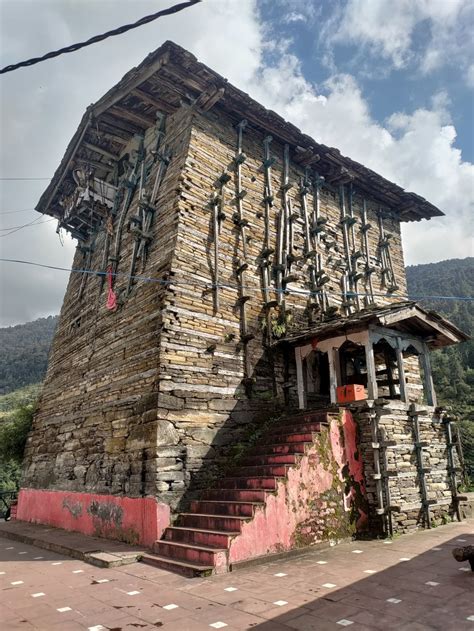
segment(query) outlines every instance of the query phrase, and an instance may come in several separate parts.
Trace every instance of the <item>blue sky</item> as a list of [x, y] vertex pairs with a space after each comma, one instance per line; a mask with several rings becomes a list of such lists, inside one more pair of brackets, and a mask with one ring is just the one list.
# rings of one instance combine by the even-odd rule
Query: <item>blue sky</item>
[[[462, 159], [472, 162], [474, 158], [474, 104], [473, 100], [474, 76], [468, 77], [469, 68], [474, 68], [474, 41], [473, 2], [460, 2], [449, 0], [445, 2], [457, 16], [454, 26], [449, 29], [450, 47], [444, 48], [445, 58], [431, 69], [423, 68], [423, 57], [437, 33], [429, 12], [430, 2], [435, 16], [436, 0], [429, 1], [425, 12], [421, 11], [411, 33], [410, 43], [402, 63], [396, 63], [388, 54], [384, 54], [383, 45], [376, 45], [367, 38], [350, 39], [346, 35], [332, 42], [330, 35], [340, 23], [349, 6], [353, 5], [355, 14], [362, 13], [362, 6], [386, 6], [386, 20], [397, 20], [397, 3], [381, 0], [353, 2], [335, 0], [289, 1], [261, 0], [258, 4], [262, 22], [268, 26], [269, 38], [288, 41], [288, 51], [300, 59], [303, 76], [324, 91], [324, 83], [336, 72], [347, 73], [355, 77], [362, 89], [374, 119], [382, 123], [395, 111], [409, 111], [421, 107], [430, 107], [432, 95], [445, 92], [449, 95], [451, 118], [457, 132], [457, 146], [462, 150]], [[415, 13], [417, 0], [410, 0], [407, 11]], [[403, 15], [405, 2], [398, 2], [398, 16]]]
[[[166, 39], [175, 41], [267, 107], [274, 110], [318, 141], [334, 147], [398, 184], [428, 199], [446, 213], [446, 217], [403, 226], [405, 262], [413, 264], [473, 256], [474, 178], [473, 119], [474, 72], [474, 0], [206, 0], [185, 11], [72, 54], [0, 77], [1, 112], [0, 177], [52, 177], [85, 110]], [[138, 19], [176, 2], [169, 0], [0, 0], [0, 49], [2, 66], [62, 47]], [[42, 218], [33, 210], [47, 182], [43, 181], [0, 181], [0, 256], [70, 267], [76, 243], [66, 236], [60, 241], [54, 220], [8, 234], [8, 228]], [[59, 311], [68, 274], [0, 262], [0, 325], [16, 324]]]

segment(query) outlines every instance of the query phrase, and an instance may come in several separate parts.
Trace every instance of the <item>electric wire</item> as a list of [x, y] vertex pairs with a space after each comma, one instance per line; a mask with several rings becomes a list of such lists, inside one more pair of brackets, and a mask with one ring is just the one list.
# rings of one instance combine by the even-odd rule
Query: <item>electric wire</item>
[[12, 214], [26, 212], [32, 212], [36, 210], [37, 209], [31, 208], [29, 209], [10, 210], [2, 211], [0, 211], [0, 215], [5, 214]]
[[29, 223], [23, 225], [12, 228], [9, 232], [0, 235], [0, 238], [5, 237], [17, 232], [22, 229], [35, 225], [39, 225], [57, 220], [54, 218], [52, 218], [42, 222], [38, 222], [42, 217], [41, 215]]
[[0, 74], [11, 72], [23, 67], [28, 67], [64, 54], [74, 52], [83, 48], [102, 41], [110, 37], [122, 34], [151, 22], [159, 18], [177, 13], [202, 1], [200, 0], [188, 0], [188, 2], [177, 4], [170, 7], [144, 17], [133, 23], [127, 24], [92, 37], [86, 41], [70, 45], [54, 51], [49, 52], [40, 57], [37, 57], [13, 64], [8, 65], [0, 70]]
[[[91, 275], [101, 277], [106, 277], [109, 273], [114, 277], [119, 278], [123, 278], [166, 285], [201, 287], [206, 290], [217, 288], [224, 289], [252, 291], [256, 293], [261, 293], [261, 289], [250, 286], [241, 287], [237, 285], [233, 285], [224, 283], [214, 284], [211, 282], [193, 280], [189, 281], [174, 279], [158, 278], [140, 275], [133, 275], [123, 272], [113, 272], [94, 270], [84, 268], [69, 268], [16, 259], [4, 258], [0, 258], [1, 262], [29, 265], [42, 268], [74, 273]], [[407, 300], [439, 300], [474, 301], [474, 296], [447, 296], [425, 295], [382, 293], [376, 293], [373, 297], [388, 298], [401, 298]], [[274, 288], [271, 290], [276, 293], [283, 293], [296, 294], [308, 296], [315, 292], [293, 288], [280, 289]], [[355, 295], [363, 297], [368, 296], [368, 294], [360, 292], [359, 293], [351, 292], [350, 296]], [[343, 293], [331, 292], [326, 292], [328, 295], [342, 297]]]
[[[0, 228], [0, 231], [15, 231], [19, 229], [21, 229], [33, 224], [33, 222], [29, 223], [31, 224], [25, 224], [17, 226], [11, 226], [7, 228]], [[51, 221], [55, 220], [55, 218], [51, 218], [41, 222], [34, 224], [37, 225], [42, 225], [43, 223], [47, 223]]]

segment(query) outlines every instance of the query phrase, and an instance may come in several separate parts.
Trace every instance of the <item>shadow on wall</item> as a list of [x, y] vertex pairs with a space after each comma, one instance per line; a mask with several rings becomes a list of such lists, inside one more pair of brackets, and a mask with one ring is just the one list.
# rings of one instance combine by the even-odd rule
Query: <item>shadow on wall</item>
[[[181, 494], [167, 499], [175, 500], [175, 512], [188, 512], [190, 505], [192, 512], [206, 514], [207, 507], [192, 505], [194, 499], [222, 502], [215, 517], [247, 515], [227, 508], [227, 503], [240, 501], [261, 503], [249, 515], [250, 519], [241, 525], [241, 535], [233, 541], [229, 558], [230, 564], [265, 554], [307, 546], [325, 540], [339, 540], [351, 537], [366, 527], [367, 513], [363, 468], [358, 449], [357, 427], [350, 413], [333, 407], [308, 412], [299, 422], [323, 423], [319, 432], [315, 427], [312, 441], [307, 435], [299, 437], [300, 443], [307, 442], [305, 449], [296, 454], [280, 436], [272, 436], [272, 432], [279, 432], [294, 421], [290, 416], [301, 412], [283, 404], [273, 393], [273, 364], [281, 377], [284, 372], [282, 356], [270, 358], [264, 352], [253, 370], [251, 397], [245, 394], [248, 383], [244, 379], [237, 391], [238, 399], [202, 399], [203, 408], [192, 410], [185, 408], [169, 413], [173, 423], [183, 432], [181, 416], [190, 417], [183, 437], [192, 443], [177, 445], [183, 455], [174, 461], [181, 464], [182, 477], [189, 476], [189, 487]], [[210, 413], [215, 403], [224, 411], [225, 420], [217, 430], [197, 424], [196, 420]], [[283, 460], [266, 461], [269, 450], [265, 444], [282, 443], [283, 451], [272, 456]], [[192, 441], [198, 435], [204, 436], [214, 430], [210, 445], [195, 446]], [[167, 474], [158, 473], [160, 478], [176, 475], [175, 469]], [[236, 489], [247, 489], [244, 499]], [[179, 399], [177, 391], [167, 399]], [[164, 501], [164, 495], [158, 494], [158, 501]], [[197, 448], [199, 457], [191, 457]], [[264, 487], [272, 493], [264, 494]], [[264, 466], [265, 471], [254, 468]]]
[[[159, 395], [159, 408], [167, 410], [165, 418], [158, 421], [158, 440], [163, 442], [157, 449], [157, 471], [158, 499], [169, 502], [174, 510], [182, 511], [187, 509], [191, 500], [198, 498], [201, 491], [216, 487], [220, 479], [236, 467], [251, 447], [258, 445], [265, 433], [277, 422], [286, 415], [297, 411], [292, 406], [286, 405], [281, 385], [283, 381], [283, 360], [281, 356], [271, 357], [268, 350], [263, 349], [259, 338], [262, 333], [254, 331], [255, 339], [247, 343], [247, 355], [254, 368], [248, 378], [244, 377], [232, 397], [213, 394], [210, 390], [191, 392], [176, 390]], [[229, 360], [219, 356], [219, 350], [211, 346], [208, 353], [212, 358], [212, 373], [219, 375], [219, 370], [229, 370]], [[235, 359], [232, 363], [235, 371], [235, 362], [241, 362], [243, 346], [232, 339], [228, 342], [235, 347]], [[277, 373], [279, 395], [276, 395], [275, 372]], [[173, 461], [167, 454], [174, 455]], [[169, 443], [170, 436], [174, 444]]]

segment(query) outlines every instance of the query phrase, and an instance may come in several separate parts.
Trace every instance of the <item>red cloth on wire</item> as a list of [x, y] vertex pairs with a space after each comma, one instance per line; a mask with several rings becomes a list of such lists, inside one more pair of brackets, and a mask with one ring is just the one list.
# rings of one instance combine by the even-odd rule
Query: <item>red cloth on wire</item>
[[106, 305], [107, 309], [114, 311], [117, 309], [117, 297], [113, 289], [113, 282], [112, 267], [110, 266], [107, 270], [108, 292], [107, 301]]

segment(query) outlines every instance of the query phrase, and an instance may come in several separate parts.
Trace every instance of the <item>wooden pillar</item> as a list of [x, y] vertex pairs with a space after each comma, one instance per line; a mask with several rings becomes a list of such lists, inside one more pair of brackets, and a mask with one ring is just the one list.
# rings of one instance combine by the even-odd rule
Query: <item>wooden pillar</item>
[[337, 397], [338, 375], [339, 369], [337, 364], [338, 360], [338, 353], [337, 349], [331, 347], [328, 350], [329, 375], [330, 377], [330, 397], [331, 403], [337, 403]]
[[378, 398], [378, 390], [376, 378], [375, 360], [374, 359], [373, 343], [370, 334], [368, 340], [365, 344], [365, 350], [367, 371], [368, 387], [368, 400], [374, 400]]
[[400, 398], [401, 402], [407, 402], [407, 396], [406, 379], [404, 370], [403, 357], [403, 353], [402, 348], [401, 339], [397, 337], [396, 342], [397, 343], [396, 352], [398, 371], [399, 376]]
[[427, 405], [432, 406], [436, 406], [437, 404], [433, 381], [432, 376], [431, 364], [429, 355], [430, 351], [425, 343], [423, 343], [423, 351], [420, 355], [420, 360], [422, 364], [424, 373], [424, 388], [426, 396], [427, 401]]
[[315, 391], [315, 387], [313, 369], [312, 363], [308, 360], [310, 356], [309, 353], [306, 357], [305, 367], [306, 369], [306, 388], [307, 388], [306, 392], [308, 393], [312, 393]]
[[297, 374], [297, 384], [298, 400], [298, 404], [300, 409], [305, 409], [306, 405], [306, 400], [304, 383], [303, 366], [300, 347], [295, 347], [296, 370]]

